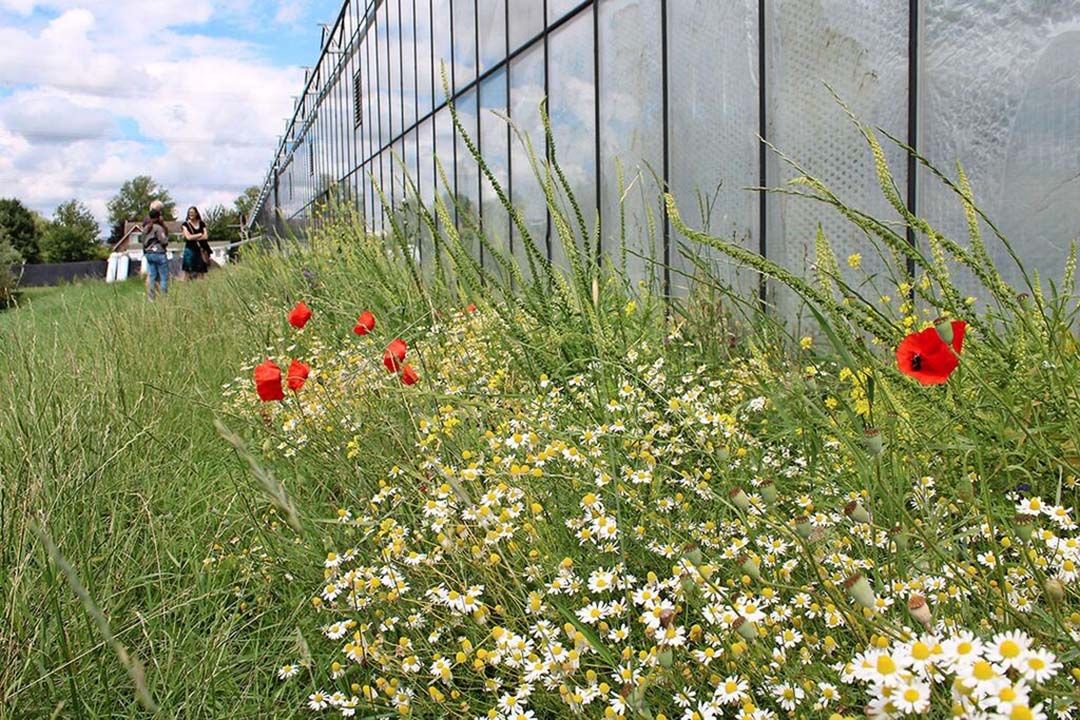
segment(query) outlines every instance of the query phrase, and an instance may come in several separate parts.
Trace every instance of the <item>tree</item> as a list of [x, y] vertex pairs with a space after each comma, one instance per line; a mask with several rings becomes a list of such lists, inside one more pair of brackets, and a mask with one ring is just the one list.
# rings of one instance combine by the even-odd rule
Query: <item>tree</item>
[[97, 223], [89, 209], [74, 199], [58, 206], [54, 216], [54, 220], [45, 231], [41, 242], [43, 258], [48, 262], [72, 262], [100, 258], [102, 249], [98, 243], [99, 231]]
[[12, 266], [19, 264], [22, 258], [7, 239], [7, 234], [4, 228], [0, 226], [0, 308], [7, 306], [13, 297], [16, 284], [16, 277]]
[[208, 209], [204, 215], [204, 221], [207, 226], [210, 241], [235, 243], [240, 241], [239, 227], [240, 217], [236, 210], [231, 210], [220, 204]]
[[176, 205], [167, 189], [148, 176], [137, 176], [123, 184], [119, 191], [107, 204], [108, 220], [113, 229], [111, 238], [114, 242], [121, 239], [124, 221], [143, 219], [148, 212], [151, 202], [158, 200], [164, 204], [163, 219], [174, 220]]
[[259, 197], [261, 190], [258, 186], [251, 186], [246, 189], [236, 200], [234, 204], [238, 216], [245, 220], [250, 220], [251, 214], [255, 204]]
[[34, 213], [24, 206], [19, 200], [11, 198], [0, 199], [0, 228], [7, 240], [26, 262], [38, 262], [40, 258], [39, 237], [35, 221]]

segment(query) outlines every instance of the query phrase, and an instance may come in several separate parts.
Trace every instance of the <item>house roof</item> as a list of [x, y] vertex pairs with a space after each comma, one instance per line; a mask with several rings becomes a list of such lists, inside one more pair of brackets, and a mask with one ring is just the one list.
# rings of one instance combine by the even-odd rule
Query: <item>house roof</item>
[[[133, 241], [137, 243], [141, 233], [142, 221], [125, 221], [124, 226], [124, 231], [121, 240], [112, 246], [112, 252], [122, 252], [127, 250]], [[179, 238], [182, 234], [182, 223], [178, 221], [165, 221], [165, 225], [170, 236]], [[228, 241], [220, 241], [216, 242], [210, 239], [209, 244], [213, 249], [227, 245]]]

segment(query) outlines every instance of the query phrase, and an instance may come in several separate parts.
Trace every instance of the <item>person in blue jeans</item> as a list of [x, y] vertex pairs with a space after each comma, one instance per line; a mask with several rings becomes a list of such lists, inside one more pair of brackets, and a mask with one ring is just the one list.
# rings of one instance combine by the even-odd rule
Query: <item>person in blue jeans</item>
[[168, 284], [168, 262], [167, 251], [169, 239], [169, 234], [161, 215], [161, 209], [152, 206], [148, 218], [144, 221], [142, 229], [142, 239], [144, 256], [147, 263], [147, 300], [153, 300], [155, 296], [154, 288], [156, 282], [158, 286], [158, 296], [163, 296], [167, 294]]

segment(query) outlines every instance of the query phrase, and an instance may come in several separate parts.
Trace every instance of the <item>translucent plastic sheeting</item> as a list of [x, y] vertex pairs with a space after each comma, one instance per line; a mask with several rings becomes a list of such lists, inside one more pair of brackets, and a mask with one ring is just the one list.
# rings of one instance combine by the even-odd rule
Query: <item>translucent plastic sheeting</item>
[[[843, 201], [889, 222], [900, 218], [882, 196], [868, 146], [828, 88], [863, 122], [884, 128], [901, 139], [907, 131], [908, 35], [908, 3], [901, 0], [771, 0], [769, 7], [767, 138], [781, 151], [827, 185]], [[858, 252], [863, 258], [861, 271], [844, 270], [846, 279], [871, 299], [881, 294], [896, 295], [892, 279], [880, 275], [883, 265], [864, 233], [823, 204], [788, 195], [768, 195], [767, 256], [788, 268], [806, 275], [814, 260], [814, 241], [819, 224], [844, 267], [848, 256]], [[770, 153], [768, 183], [783, 187], [799, 173]], [[906, 153], [888, 144], [885, 151], [898, 187], [906, 187]], [[792, 295], [773, 285], [770, 292], [782, 315], [795, 318], [799, 309]]]
[[[530, 141], [533, 153], [540, 164], [544, 161], [545, 145], [539, 105], [544, 97], [544, 46], [540, 42], [513, 60], [510, 66], [511, 91], [510, 98], [511, 118], [521, 136], [514, 134], [511, 139], [511, 173], [512, 203], [522, 215], [530, 237], [541, 255], [547, 254], [547, 208], [539, 182], [534, 173], [524, 142], [525, 137]], [[524, 274], [528, 273], [525, 249], [525, 238], [513, 227], [514, 252], [522, 266]]]
[[[603, 250], [621, 266], [623, 261], [632, 279], [655, 280], [663, 275], [653, 262], [663, 260], [662, 216], [659, 199], [663, 168], [663, 122], [660, 5], [652, 0], [603, 0], [599, 2], [600, 84], [599, 82]], [[621, 163], [624, 183], [623, 198], [618, 195], [617, 161]], [[625, 234], [620, 219], [620, 199], [625, 217]]]
[[[486, 166], [495, 177], [505, 193], [509, 191], [509, 127], [505, 119], [507, 108], [507, 78], [505, 70], [500, 70], [483, 81], [480, 86], [480, 150]], [[487, 178], [481, 180], [481, 191], [484, 231], [491, 244], [502, 253], [509, 253], [510, 217]], [[486, 267], [493, 270], [498, 266], [490, 258], [486, 258]]]
[[[999, 0], [942, 0], [927, 4], [924, 13], [921, 107], [921, 151], [948, 176], [956, 178], [956, 161], [961, 163], [973, 186], [976, 202], [1010, 241], [1027, 270], [1059, 283], [1069, 245], [1080, 233], [1080, 86], [1080, 3], [1075, 0], [1022, 3]], [[923, 169], [920, 174], [919, 209], [941, 232], [965, 242], [968, 233], [961, 208], [955, 195]], [[1027, 291], [1020, 272], [1001, 243], [984, 224], [982, 231], [992, 258], [1018, 291]], [[988, 294], [970, 275], [961, 275], [964, 291], [985, 301]]]
[[[756, 0], [722, 3], [711, 0], [686, 0], [668, 5], [668, 27], [672, 37], [680, 40], [669, 44], [669, 67], [679, 69], [669, 78], [669, 127], [670, 187], [683, 217], [690, 225], [757, 251], [759, 232], [759, 194], [751, 189], [759, 183], [758, 140], [758, 12]], [[750, 294], [756, 286], [755, 274], [740, 269], [723, 255], [697, 244], [686, 248], [694, 256], [686, 258], [681, 251], [687, 244], [687, 239], [671, 231], [672, 293], [683, 295], [689, 289], [699, 261], [707, 263], [709, 275]]]
[[[556, 158], [582, 211], [590, 234], [596, 221], [595, 89], [593, 55], [593, 13], [591, 7], [553, 33], [549, 40], [549, 82], [550, 94], [548, 107]], [[551, 240], [553, 261], [563, 267], [568, 267], [564, 248], [553, 227]], [[571, 207], [567, 201], [564, 209], [579, 248], [585, 247]]]

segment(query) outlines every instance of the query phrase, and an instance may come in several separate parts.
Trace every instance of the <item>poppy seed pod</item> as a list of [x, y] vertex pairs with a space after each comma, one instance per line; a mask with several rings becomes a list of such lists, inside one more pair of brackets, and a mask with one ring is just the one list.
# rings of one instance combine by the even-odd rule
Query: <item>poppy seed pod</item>
[[747, 555], [743, 555], [738, 559], [738, 563], [741, 570], [755, 580], [760, 580], [760, 562], [754, 557]]
[[744, 617], [740, 616], [735, 619], [732, 623], [732, 627], [743, 639], [748, 641], [756, 639], [758, 636], [757, 628], [753, 622], [749, 621]]
[[696, 566], [701, 564], [703, 558], [700, 550], [697, 546], [691, 545], [685, 549], [684, 557], [691, 563]]
[[738, 508], [743, 511], [747, 511], [751, 504], [749, 498], [742, 488], [737, 487], [728, 492], [728, 496], [732, 503]]
[[867, 451], [874, 455], [881, 455], [883, 451], [883, 439], [878, 428], [866, 428], [864, 432], [864, 440]]
[[760, 487], [761, 494], [764, 500], [771, 505], [775, 503], [778, 497], [778, 494], [774, 482], [771, 480], [765, 480]]
[[853, 521], [859, 523], [869, 523], [871, 518], [868, 512], [858, 500], [853, 500], [844, 507], [844, 513]]
[[927, 630], [929, 631], [931, 627], [932, 615], [927, 603], [925, 597], [919, 594], [914, 594], [909, 598], [908, 605], [908, 609], [911, 616]]
[[1018, 534], [1026, 543], [1032, 539], [1034, 527], [1034, 517], [1030, 515], [1021, 513], [1016, 515], [1014, 520]]
[[872, 608], [875, 606], [876, 598], [875, 594], [867, 579], [859, 573], [855, 573], [844, 582], [844, 588], [861, 607]]

